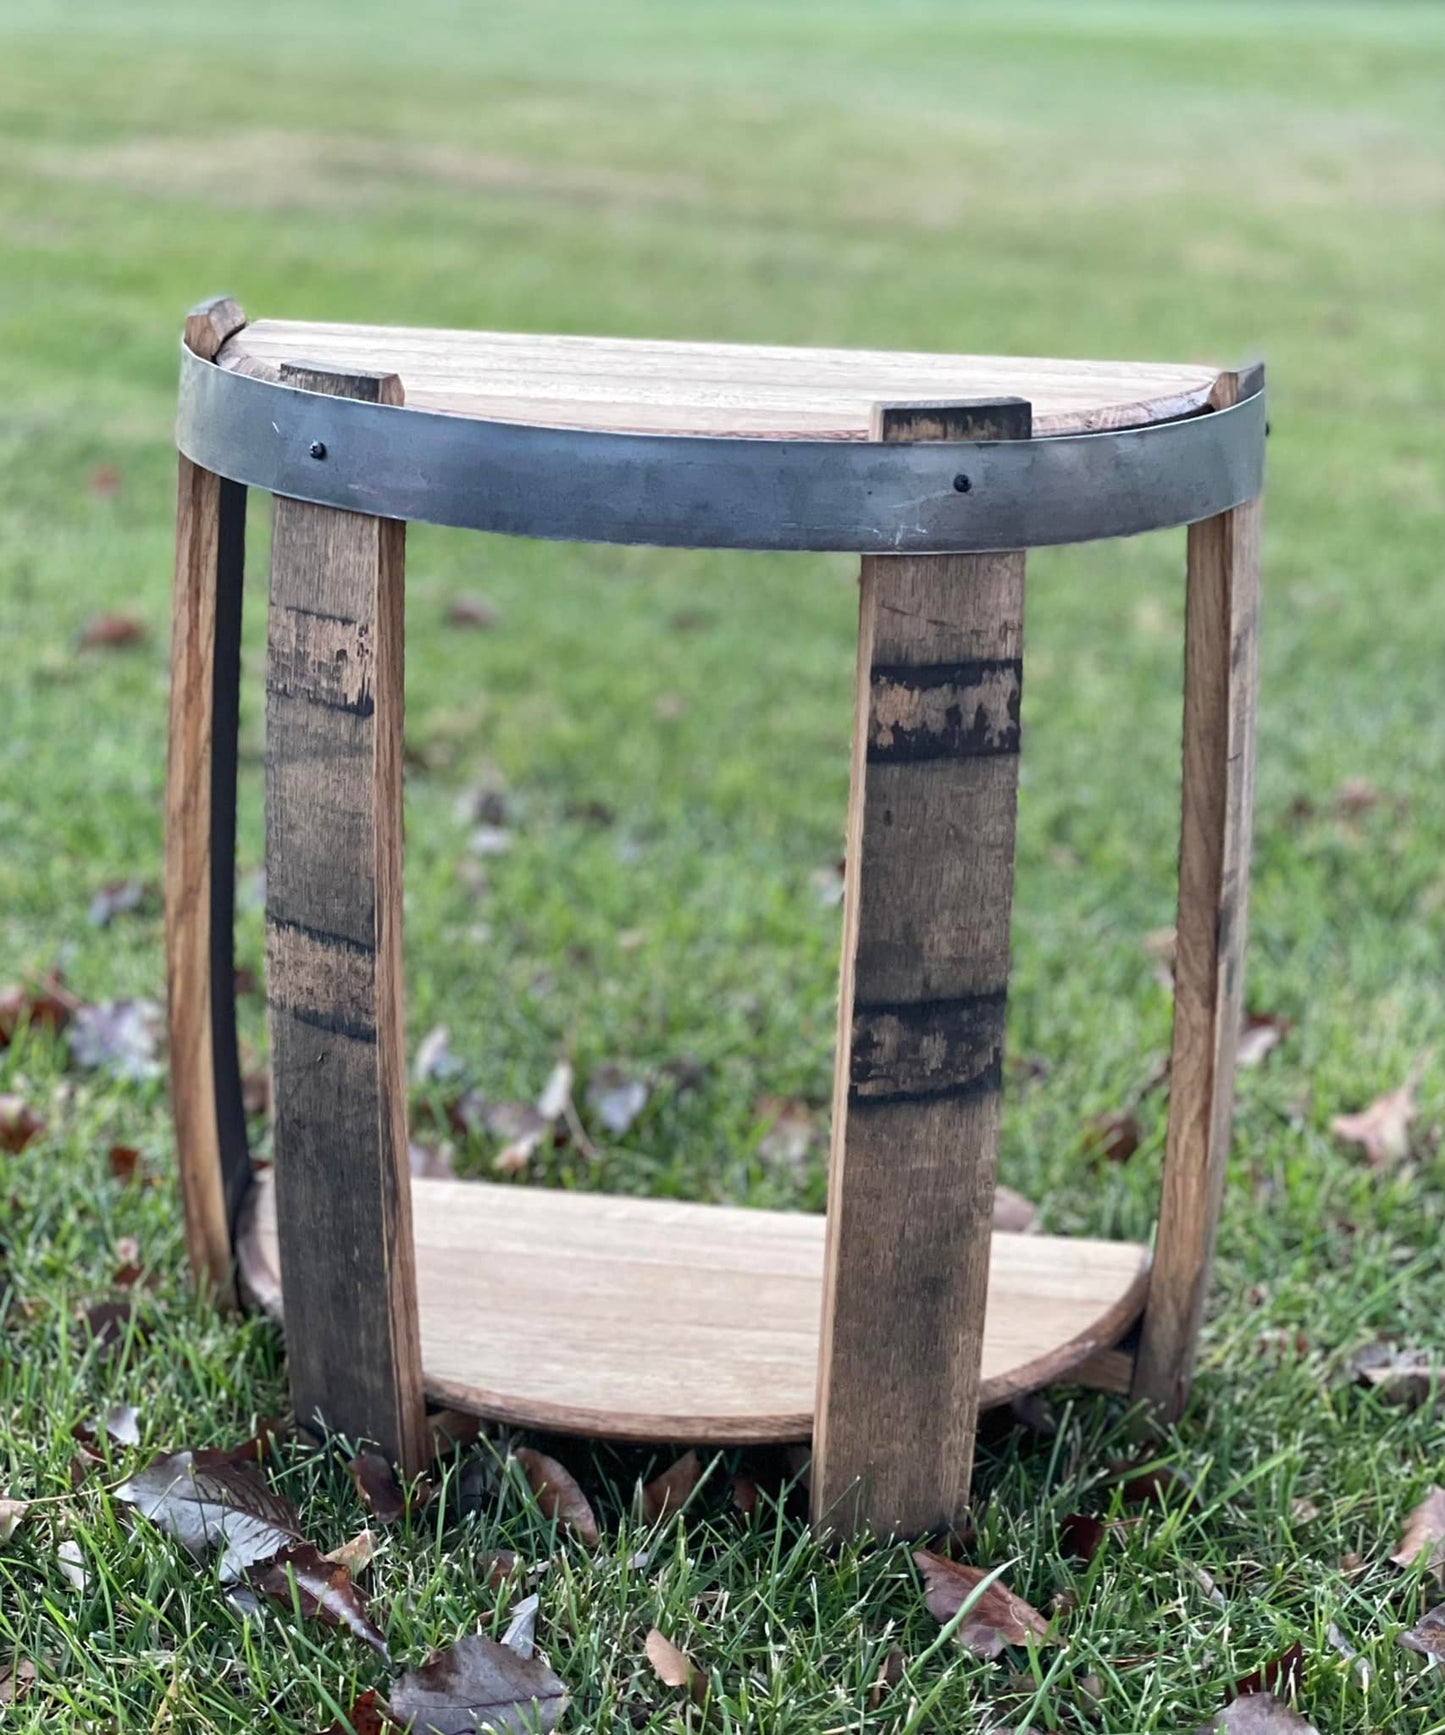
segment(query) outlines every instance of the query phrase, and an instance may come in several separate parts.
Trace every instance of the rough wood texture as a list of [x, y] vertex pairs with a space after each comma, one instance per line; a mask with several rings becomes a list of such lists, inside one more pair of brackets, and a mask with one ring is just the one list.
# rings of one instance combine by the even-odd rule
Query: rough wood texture
[[[426, 1458], [410, 1208], [401, 971], [401, 886], [404, 525], [278, 498], [274, 525], [267, 684], [267, 975], [271, 1016], [281, 1264], [289, 1297], [288, 1362], [297, 1421], [373, 1440], [410, 1473]], [[395, 376], [334, 375], [297, 365], [284, 375], [303, 389], [390, 403], [402, 399]]]
[[[825, 1233], [819, 1216], [420, 1178], [413, 1183], [422, 1356], [429, 1398], [510, 1424], [603, 1437], [721, 1444], [804, 1439], [812, 1432]], [[997, 1232], [992, 1243], [990, 1307], [983, 1349], [980, 1404], [994, 1405], [1078, 1372], [1125, 1332], [1142, 1307], [1148, 1282], [1148, 1250], [1129, 1244]], [[264, 1176], [240, 1248], [242, 1280], [257, 1303], [281, 1317], [274, 1196]]]
[[[1254, 788], [1260, 505], [1258, 500], [1188, 529], [1182, 811], [1170, 1112], [1153, 1281], [1134, 1374], [1133, 1393], [1166, 1419], [1176, 1418], [1186, 1403], [1207, 1290], [1231, 1131], [1236, 1045], [1242, 1007]], [[1223, 375], [1216, 388], [1215, 407], [1226, 407], [1259, 382], [1246, 375]]]
[[[984, 1328], [1009, 951], [1022, 664], [1024, 555], [869, 557], [863, 561], [828, 1220], [829, 1226], [812, 1488], [815, 1521], [842, 1532], [917, 1533], [953, 1522], [967, 1506]], [[989, 405], [879, 409], [876, 433], [885, 440], [1029, 437], [1029, 405], [1007, 400]]]
[[226, 345], [220, 365], [274, 379], [281, 363], [302, 355], [330, 368], [394, 371], [402, 377], [408, 405], [494, 419], [606, 429], [867, 440], [872, 409], [878, 401], [934, 402], [1023, 397], [1031, 400], [1036, 435], [1136, 426], [1195, 412], [1205, 406], [1218, 371], [1213, 367], [1141, 362], [1055, 360], [634, 341], [604, 338], [404, 329], [260, 320]]
[[[250, 1175], [236, 1051], [234, 1014], [233, 913], [236, 750], [246, 490], [179, 458], [173, 603], [165, 877], [168, 1021], [172, 1103], [189, 1262], [195, 1278], [224, 1304], [233, 1298], [232, 1236]], [[221, 298], [193, 309], [185, 321], [185, 342], [208, 360], [245, 321], [235, 302]]]

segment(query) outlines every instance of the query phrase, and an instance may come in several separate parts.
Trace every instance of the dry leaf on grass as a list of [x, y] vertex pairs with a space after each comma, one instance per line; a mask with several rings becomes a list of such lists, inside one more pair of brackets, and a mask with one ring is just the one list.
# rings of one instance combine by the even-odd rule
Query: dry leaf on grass
[[28, 1658], [19, 1658], [12, 1661], [0, 1662], [0, 1707], [12, 1705], [24, 1699], [37, 1679], [36, 1665]]
[[701, 1703], [707, 1695], [708, 1685], [706, 1677], [686, 1654], [662, 1634], [659, 1629], [653, 1627], [646, 1636], [645, 1649], [648, 1660], [655, 1674], [668, 1687], [686, 1690], [695, 1703]]
[[118, 1078], [142, 1082], [160, 1076], [158, 1056], [161, 1026], [160, 1006], [146, 998], [128, 998], [77, 1008], [67, 1032], [71, 1058], [78, 1067], [87, 1070], [106, 1070]]
[[18, 1154], [45, 1129], [44, 1119], [17, 1094], [2, 1094], [0, 1098], [0, 1149], [10, 1154]]
[[458, 1075], [462, 1070], [461, 1064], [451, 1051], [449, 1027], [439, 1024], [428, 1032], [418, 1044], [413, 1065], [413, 1082], [419, 1085], [435, 1080], [443, 1080]]
[[549, 1123], [554, 1123], [565, 1116], [571, 1107], [574, 1078], [574, 1071], [569, 1061], [561, 1060], [552, 1068], [535, 1105], [538, 1114]]
[[732, 1506], [745, 1518], [751, 1518], [756, 1510], [759, 1494], [758, 1484], [753, 1477], [742, 1473], [734, 1473], [730, 1479]]
[[354, 1578], [366, 1569], [374, 1558], [377, 1545], [376, 1534], [366, 1527], [345, 1543], [325, 1554], [325, 1560], [344, 1567]]
[[869, 1690], [868, 1706], [871, 1711], [879, 1709], [887, 1695], [901, 1680], [906, 1666], [906, 1658], [900, 1647], [894, 1645], [884, 1654]]
[[106, 612], [93, 617], [83, 625], [78, 641], [80, 648], [118, 649], [131, 647], [145, 642], [148, 636], [147, 624], [136, 616], [119, 612]]
[[1406, 1569], [1413, 1566], [1422, 1555], [1427, 1555], [1427, 1567], [1439, 1581], [1445, 1582], [1445, 1489], [1433, 1484], [1425, 1497], [1411, 1512], [1406, 1519], [1397, 1549], [1390, 1558], [1394, 1564]]
[[1088, 1123], [1084, 1142], [1086, 1152], [1114, 1163], [1125, 1162], [1136, 1153], [1142, 1140], [1142, 1129], [1136, 1116], [1128, 1112], [1095, 1115]]
[[491, 1729], [513, 1735], [553, 1731], [566, 1704], [566, 1687], [540, 1657], [522, 1658], [512, 1649], [486, 1636], [470, 1635], [434, 1655], [424, 1666], [404, 1673], [390, 1691], [391, 1714], [403, 1725], [425, 1735], [474, 1735], [477, 1730]]
[[408, 1151], [410, 1173], [414, 1178], [435, 1179], [455, 1179], [454, 1154], [453, 1147], [448, 1143], [433, 1145], [413, 1138], [409, 1140]]
[[133, 1348], [144, 1344], [150, 1336], [149, 1327], [136, 1317], [136, 1300], [128, 1298], [103, 1300], [90, 1305], [80, 1314], [80, 1333], [83, 1340], [89, 1340], [103, 1358], [111, 1358], [119, 1355], [123, 1361]]
[[495, 630], [501, 623], [502, 616], [497, 606], [488, 598], [478, 593], [462, 593], [453, 598], [446, 613], [449, 625], [485, 631]]
[[642, 1512], [645, 1523], [655, 1524], [670, 1511], [680, 1510], [696, 1487], [702, 1473], [702, 1464], [696, 1450], [689, 1450], [664, 1471], [643, 1487], [641, 1497]]
[[1304, 1666], [1304, 1653], [1302, 1644], [1297, 1640], [1282, 1655], [1269, 1660], [1254, 1671], [1234, 1683], [1229, 1695], [1233, 1699], [1268, 1693], [1279, 1693], [1289, 1696], [1297, 1695], [1302, 1685]]
[[1087, 1562], [1092, 1561], [1105, 1541], [1109, 1527], [1104, 1521], [1078, 1513], [1069, 1513], [1060, 1523], [1060, 1552], [1066, 1557]]
[[529, 1659], [534, 1655], [536, 1628], [540, 1605], [540, 1596], [534, 1592], [519, 1602], [514, 1609], [500, 1643], [512, 1649], [521, 1657]]
[[599, 1067], [589, 1081], [586, 1093], [586, 1103], [607, 1131], [618, 1137], [625, 1135], [645, 1108], [650, 1093], [645, 1080], [630, 1075], [614, 1062]]
[[88, 1587], [89, 1576], [84, 1567], [84, 1556], [79, 1543], [72, 1539], [61, 1541], [56, 1551], [56, 1559], [62, 1576], [82, 1595]]
[[249, 1575], [251, 1585], [285, 1608], [299, 1608], [301, 1615], [353, 1633], [384, 1659], [390, 1660], [386, 1641], [368, 1614], [364, 1596], [355, 1585], [346, 1566], [323, 1555], [310, 1543], [302, 1542], [285, 1549], [264, 1565], [254, 1568]]
[[1428, 1611], [1413, 1628], [1407, 1629], [1397, 1635], [1397, 1643], [1403, 1648], [1426, 1656], [1438, 1662], [1445, 1663], [1445, 1604], [1440, 1604]]
[[600, 1533], [592, 1508], [572, 1475], [553, 1458], [532, 1448], [517, 1447], [513, 1455], [522, 1469], [543, 1516], [574, 1532], [587, 1546], [594, 1546], [600, 1541]]
[[979, 1591], [991, 1574], [986, 1570], [958, 1563], [927, 1550], [916, 1550], [912, 1557], [923, 1577], [926, 1604], [940, 1624], [947, 1624], [978, 1594], [956, 1630], [955, 1641], [984, 1659], [996, 1658], [1007, 1645], [1025, 1645], [1030, 1638], [1043, 1643], [1049, 1639], [1048, 1623], [1034, 1608], [996, 1579]]
[[202, 1463], [199, 1454], [184, 1450], [157, 1456], [148, 1466], [116, 1489], [116, 1498], [129, 1504], [199, 1560], [218, 1547], [222, 1549], [221, 1578], [228, 1581], [241, 1577], [247, 1569], [301, 1540], [294, 1507], [271, 1490], [252, 1464], [228, 1462], [223, 1454], [213, 1454], [220, 1462]]
[[1209, 1724], [1201, 1726], [1195, 1735], [1213, 1735], [1216, 1731], [1224, 1735], [1319, 1735], [1318, 1729], [1284, 1702], [1268, 1692], [1239, 1698], [1221, 1710]]
[[1249, 1068], [1257, 1066], [1284, 1041], [1294, 1028], [1292, 1020], [1273, 1014], [1248, 1014], [1244, 1020], [1237, 1042], [1236, 1061], [1239, 1068]]
[[[393, 1466], [381, 1453], [364, 1449], [348, 1464], [348, 1470], [364, 1505], [380, 1523], [389, 1524], [401, 1521], [407, 1513], [409, 1504], [407, 1491], [398, 1482]], [[432, 1492], [429, 1484], [419, 1483], [412, 1506], [416, 1510], [421, 1510], [429, 1503]]]
[[7, 1541], [12, 1537], [23, 1521], [29, 1507], [29, 1502], [0, 1495], [0, 1543]]
[[133, 1405], [111, 1405], [94, 1421], [76, 1424], [72, 1431], [72, 1437], [85, 1448], [94, 1448], [102, 1436], [123, 1447], [132, 1447], [140, 1444], [139, 1414]]
[[59, 975], [53, 971], [37, 982], [0, 987], [0, 1047], [6, 1047], [20, 1028], [41, 1029], [54, 1033], [64, 1030], [80, 1005], [79, 1000], [65, 989]]
[[1134, 1461], [1120, 1460], [1109, 1463], [1109, 1472], [1120, 1481], [1119, 1491], [1122, 1502], [1127, 1505], [1152, 1505], [1172, 1499], [1191, 1500], [1197, 1496], [1198, 1488], [1193, 1478], [1175, 1465], [1159, 1462], [1151, 1457]]
[[1384, 1402], [1414, 1410], [1427, 1401], [1433, 1391], [1437, 1397], [1445, 1390], [1445, 1367], [1432, 1362], [1425, 1351], [1399, 1348], [1387, 1342], [1377, 1342], [1366, 1346], [1352, 1357], [1347, 1365], [1356, 1383], [1378, 1392]]
[[91, 897], [87, 910], [87, 918], [92, 926], [107, 927], [117, 916], [139, 912], [152, 895], [151, 887], [137, 878], [106, 882]]
[[376, 1690], [371, 1688], [355, 1700], [344, 1721], [334, 1721], [320, 1735], [384, 1735], [387, 1729], [396, 1727], [386, 1714]]
[[1393, 1167], [1409, 1154], [1409, 1128], [1416, 1115], [1415, 1091], [1418, 1077], [1413, 1074], [1402, 1086], [1377, 1098], [1362, 1112], [1336, 1116], [1331, 1123], [1332, 1132], [1344, 1142], [1358, 1146], [1364, 1153], [1370, 1167], [1378, 1170]]

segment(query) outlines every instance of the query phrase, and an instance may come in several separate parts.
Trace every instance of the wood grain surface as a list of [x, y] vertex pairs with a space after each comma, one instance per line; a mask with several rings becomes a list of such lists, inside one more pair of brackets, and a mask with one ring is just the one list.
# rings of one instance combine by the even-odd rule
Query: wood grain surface
[[410, 406], [501, 420], [615, 430], [865, 440], [876, 402], [1027, 398], [1032, 404], [1036, 435], [1138, 426], [1203, 409], [1218, 373], [1215, 367], [1120, 361], [1084, 361], [641, 341], [604, 338], [412, 329], [258, 320], [230, 341], [219, 358], [222, 366], [275, 380], [282, 362], [301, 356], [338, 370], [390, 371], [401, 376]]
[[[829, 1230], [812, 1487], [815, 1520], [841, 1532], [917, 1533], [951, 1524], [967, 1505], [985, 1318], [1009, 956], [1022, 664], [1024, 555], [1004, 554], [866, 558], [862, 562], [859, 651], [845, 881], [844, 924], [829, 1193]], [[883, 440], [1027, 438], [1030, 406], [1011, 400], [989, 405], [879, 409], [876, 431]]]
[[[720, 1444], [805, 1439], [812, 1432], [825, 1228], [819, 1216], [447, 1180], [413, 1180], [422, 1355], [428, 1397], [506, 1423], [602, 1437]], [[1148, 1250], [1133, 1244], [1002, 1233], [993, 1237], [991, 1292], [978, 1398], [985, 1407], [1068, 1377], [1125, 1333], [1143, 1305], [1148, 1285]], [[273, 1188], [264, 1176], [240, 1244], [243, 1281], [253, 1299], [278, 1319], [283, 1314]]]
[[[236, 1052], [234, 1009], [233, 925], [236, 764], [246, 489], [179, 458], [172, 620], [170, 713], [166, 807], [165, 893], [168, 1021], [171, 1092], [188, 1257], [193, 1276], [224, 1305], [234, 1297], [232, 1235], [251, 1174]], [[193, 308], [185, 322], [184, 340], [202, 359], [213, 359], [221, 344], [244, 324], [244, 312], [227, 297]]]
[[[1207, 1292], [1231, 1133], [1236, 1047], [1242, 1011], [1253, 812], [1258, 665], [1260, 500], [1188, 528], [1182, 802], [1170, 1107], [1153, 1281], [1135, 1369], [1133, 1394], [1165, 1419], [1177, 1418], [1187, 1400]], [[1255, 373], [1221, 375], [1214, 406], [1226, 407], [1262, 383]]]
[[[401, 970], [401, 885], [404, 525], [278, 498], [274, 522], [267, 674], [267, 978], [271, 1019], [281, 1266], [289, 1295], [288, 1363], [296, 1420], [374, 1441], [410, 1474], [426, 1462], [411, 1225]], [[402, 391], [394, 376], [333, 375], [301, 365], [284, 371], [302, 389], [396, 403]]]

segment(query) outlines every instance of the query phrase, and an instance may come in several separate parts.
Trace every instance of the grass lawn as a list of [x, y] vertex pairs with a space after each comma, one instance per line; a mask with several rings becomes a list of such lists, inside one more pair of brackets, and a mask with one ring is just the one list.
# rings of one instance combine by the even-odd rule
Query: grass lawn
[[[99, 927], [86, 914], [99, 887], [161, 873], [176, 335], [187, 304], [228, 289], [255, 315], [1000, 352], [1268, 360], [1272, 385], [1259, 799], [1248, 1004], [1294, 1027], [1242, 1084], [1211, 1318], [1192, 1407], [1162, 1453], [1188, 1479], [1125, 1511], [1107, 1466], [1137, 1449], [1120, 1401], [1058, 1392], [1054, 1435], [995, 1418], [981, 1443], [972, 1562], [998, 1566], [1066, 1641], [983, 1662], [938, 1637], [905, 1548], [817, 1549], [787, 1501], [736, 1514], [723, 1462], [685, 1515], [648, 1534], [633, 1512], [646, 1454], [553, 1443], [598, 1507], [601, 1547], [556, 1534], [519, 1486], [449, 1459], [445, 1499], [386, 1535], [366, 1582], [399, 1664], [470, 1631], [500, 1632], [518, 1595], [540, 1589], [539, 1640], [573, 1695], [568, 1729], [701, 1727], [642, 1654], [655, 1624], [710, 1673], [710, 1728], [808, 1735], [855, 1729], [1192, 1730], [1234, 1681], [1300, 1643], [1300, 1708], [1323, 1731], [1445, 1731], [1445, 1677], [1395, 1642], [1441, 1592], [1388, 1562], [1406, 1515], [1445, 1473], [1441, 1406], [1397, 1407], [1351, 1383], [1347, 1360], [1377, 1335], [1445, 1362], [1444, 972], [1445, 321], [1445, 12], [1425, 4], [1034, 3], [550, 0], [499, 8], [259, 0], [231, 16], [137, 0], [0, 0], [0, 840], [0, 980], [58, 963], [86, 1001], [163, 993], [161, 927], [155, 898]], [[856, 604], [854, 562], [510, 543], [421, 528], [409, 540], [407, 964], [411, 1041], [444, 1022], [468, 1083], [496, 1098], [533, 1099], [560, 1054], [585, 1083], [607, 1062], [653, 1081], [642, 1115], [589, 1162], [573, 1146], [537, 1155], [528, 1178], [568, 1186], [821, 1209], [838, 914], [819, 890], [841, 848]], [[0, 1084], [45, 1118], [44, 1133], [0, 1166], [0, 1493], [46, 1499], [0, 1548], [0, 1656], [36, 1659], [45, 1681], [0, 1715], [6, 1729], [315, 1731], [390, 1673], [364, 1646], [278, 1609], [250, 1622], [156, 1530], [126, 1529], [105, 1485], [154, 1451], [234, 1442], [286, 1403], [283, 1352], [269, 1324], [218, 1318], [186, 1285], [164, 1083], [76, 1071], [60, 1044], [32, 1034], [0, 1054]], [[1032, 557], [1011, 1053], [1002, 1171], [1056, 1230], [1148, 1237], [1157, 1196], [1166, 1099], [1143, 1088], [1168, 1042], [1170, 996], [1145, 940], [1173, 920], [1184, 540], [1174, 533]], [[259, 980], [265, 513], [253, 506], [243, 725], [239, 958]], [[274, 1475], [323, 1549], [365, 1518], [335, 1458], [290, 1445]], [[108, 1295], [128, 1236], [155, 1285], [137, 1292], [149, 1340], [108, 1359], [75, 1335], [76, 1309]], [[1420, 1071], [1409, 1155], [1376, 1171], [1329, 1126]], [[142, 1442], [71, 1494], [72, 1428], [113, 1402], [137, 1405]], [[510, 850], [479, 859], [465, 796], [486, 780], [505, 789]], [[1144, 1138], [1126, 1164], [1087, 1153], [1089, 1118], [1135, 1106]], [[1059, 1523], [1070, 1512], [1131, 1517], [1088, 1566], [1065, 1558]], [[83, 624], [107, 609], [140, 616], [150, 635], [129, 650], [77, 649]], [[768, 1138], [770, 1097], [806, 1104], [812, 1140]], [[484, 1557], [502, 1547], [545, 1570], [491, 1589]], [[496, 605], [492, 631], [447, 624], [459, 593]], [[872, 1708], [869, 1686], [892, 1645], [908, 1658], [903, 1679]], [[152, 1187], [112, 1177], [111, 1144], [138, 1146]], [[412, 1104], [422, 1137], [447, 1137], [432, 1084]], [[457, 1167], [489, 1173], [495, 1141], [460, 1140]], [[243, 1036], [260, 1053], [262, 1002], [243, 1000]], [[88, 1581], [77, 1590], [56, 1556], [77, 1543]]]

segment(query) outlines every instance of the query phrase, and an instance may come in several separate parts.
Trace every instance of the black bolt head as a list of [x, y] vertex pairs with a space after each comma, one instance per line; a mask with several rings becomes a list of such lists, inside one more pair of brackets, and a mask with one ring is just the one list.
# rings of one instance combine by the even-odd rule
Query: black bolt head
[[324, 460], [327, 454], [327, 449], [325, 443], [318, 440], [312, 442], [309, 447], [309, 455], [316, 460]]
[[954, 491], [965, 494], [971, 491], [972, 484], [970, 478], [965, 474], [956, 474], [953, 480]]

